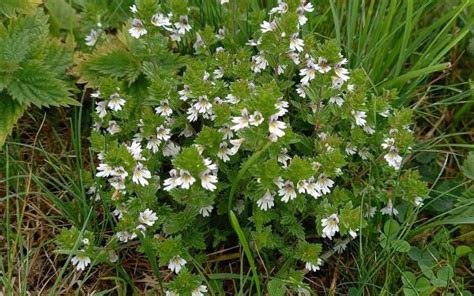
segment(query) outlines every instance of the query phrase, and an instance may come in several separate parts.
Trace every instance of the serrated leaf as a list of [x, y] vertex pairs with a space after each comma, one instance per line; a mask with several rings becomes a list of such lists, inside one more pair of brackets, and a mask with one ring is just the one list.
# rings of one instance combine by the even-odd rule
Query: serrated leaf
[[4, 94], [0, 94], [0, 151], [7, 136], [10, 135], [13, 128], [18, 119], [21, 117], [26, 109], [26, 106], [19, 103], [13, 100]]
[[6, 16], [10, 18], [14, 17], [17, 13], [30, 14], [34, 13], [35, 10], [38, 5], [42, 3], [42, 0], [4, 0], [0, 1], [0, 14], [4, 14]]
[[76, 12], [72, 6], [68, 2], [64, 0], [47, 0], [45, 4], [49, 14], [52, 25], [58, 29], [72, 30], [75, 22], [77, 18]]
[[21, 69], [16, 72], [14, 78], [8, 86], [8, 93], [18, 102], [25, 105], [33, 104], [39, 107], [48, 106], [55, 106], [78, 105], [80, 104], [70, 97], [70, 92], [65, 82], [55, 77], [54, 76], [49, 69], [37, 61], [30, 61], [23, 65]]

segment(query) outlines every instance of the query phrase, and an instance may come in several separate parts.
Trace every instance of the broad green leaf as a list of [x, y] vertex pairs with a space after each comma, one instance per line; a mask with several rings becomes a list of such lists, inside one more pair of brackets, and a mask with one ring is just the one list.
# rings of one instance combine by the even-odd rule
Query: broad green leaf
[[464, 175], [469, 178], [474, 180], [474, 152], [470, 152], [464, 161], [464, 162], [461, 169]]
[[0, 14], [4, 14], [6, 16], [10, 18], [15, 16], [18, 13], [30, 14], [34, 12], [35, 8], [40, 4], [42, 3], [42, 0], [1, 0], [0, 3]]
[[37, 61], [31, 61], [23, 65], [23, 67], [15, 73], [15, 77], [8, 87], [8, 93], [18, 102], [25, 105], [29, 105], [33, 104], [39, 107], [48, 106], [78, 105], [78, 102], [71, 98], [69, 90], [65, 82], [55, 77], [48, 68]]
[[13, 128], [18, 119], [21, 117], [26, 109], [26, 106], [19, 103], [13, 100], [4, 94], [0, 93], [0, 150], [3, 145], [7, 136], [10, 135]]
[[48, 10], [52, 27], [59, 29], [72, 30], [76, 21], [77, 17], [76, 12], [72, 6], [70, 5], [69, 1], [63, 0], [46, 0], [45, 5]]
[[472, 248], [468, 246], [463, 245], [456, 247], [456, 254], [459, 258], [460, 257], [464, 256], [472, 252]]

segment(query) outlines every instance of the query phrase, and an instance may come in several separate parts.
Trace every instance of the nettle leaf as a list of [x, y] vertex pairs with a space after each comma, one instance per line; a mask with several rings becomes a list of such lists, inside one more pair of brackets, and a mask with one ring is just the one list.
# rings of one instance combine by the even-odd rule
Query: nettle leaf
[[316, 264], [318, 260], [320, 254], [322, 250], [322, 248], [321, 244], [316, 244], [307, 242], [303, 240], [299, 241], [296, 247], [294, 252], [294, 256], [295, 258], [304, 262], [309, 262], [313, 264]]
[[34, 13], [35, 10], [38, 5], [42, 3], [42, 0], [4, 0], [0, 1], [0, 14], [4, 14], [6, 16], [10, 18], [14, 17], [17, 13], [30, 14]]
[[162, 266], [168, 265], [169, 262], [171, 258], [175, 256], [179, 256], [184, 257], [184, 249], [182, 244], [182, 240], [180, 236], [176, 237], [170, 237], [159, 242], [158, 243], [157, 248], [159, 256], [159, 265]]
[[75, 9], [70, 5], [69, 1], [63, 0], [46, 0], [45, 6], [48, 10], [50, 18], [50, 22], [56, 30], [54, 31], [59, 31], [59, 29], [69, 30], [73, 29], [78, 19]]
[[206, 149], [208, 149], [210, 153], [215, 155], [216, 154], [222, 139], [223, 135], [215, 129], [205, 126], [204, 126], [197, 136], [195, 140], [196, 143], [199, 144], [203, 145]]
[[3, 145], [7, 136], [10, 135], [13, 128], [18, 119], [21, 117], [26, 109], [26, 105], [23, 105], [15, 101], [5, 94], [0, 92], [0, 150]]
[[252, 172], [255, 178], [259, 178], [263, 187], [269, 189], [274, 187], [274, 182], [273, 184], [274, 179], [281, 175], [281, 169], [276, 159], [271, 159], [262, 163], [256, 164], [253, 169]]
[[80, 60], [79, 65], [76, 69], [77, 74], [79, 75], [79, 83], [86, 83], [92, 86], [96, 86], [99, 78], [105, 75], [115, 78], [123, 78], [129, 83], [133, 83], [138, 77], [141, 72], [141, 61], [128, 50], [117, 40], [110, 43], [104, 44], [99, 47], [91, 54], [86, 54]]
[[42, 55], [42, 60], [45, 61], [44, 65], [51, 71], [56, 73], [59, 75], [64, 75], [64, 72], [72, 65], [73, 59], [73, 54], [72, 50], [68, 48], [58, 39], [50, 38], [47, 43], [47, 46], [45, 46], [44, 51]]
[[8, 93], [19, 103], [27, 105], [33, 104], [39, 107], [46, 106], [54, 106], [79, 105], [79, 103], [70, 97], [69, 87], [67, 86], [65, 82], [55, 77], [48, 68], [38, 61], [30, 61], [22, 65], [22, 68], [16, 72], [14, 78], [8, 86]]

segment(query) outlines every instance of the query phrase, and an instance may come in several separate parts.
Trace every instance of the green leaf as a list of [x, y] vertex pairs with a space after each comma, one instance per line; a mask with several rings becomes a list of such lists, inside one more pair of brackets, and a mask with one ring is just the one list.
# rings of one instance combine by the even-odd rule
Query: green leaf
[[0, 150], [3, 145], [7, 136], [10, 135], [13, 128], [18, 119], [21, 117], [26, 109], [26, 106], [19, 103], [13, 100], [4, 94], [0, 93]]
[[52, 23], [52, 27], [59, 29], [72, 30], [76, 21], [77, 17], [76, 12], [72, 6], [65, 0], [47, 0], [45, 5], [48, 10], [50, 18], [50, 22]]
[[471, 151], [466, 158], [462, 166], [461, 170], [465, 176], [473, 180], [474, 180], [474, 152]]
[[472, 252], [472, 248], [468, 246], [463, 245], [456, 247], [456, 254], [459, 258], [460, 257], [464, 256]]
[[410, 245], [407, 241], [403, 240], [394, 240], [393, 242], [392, 240], [391, 247], [396, 251], [405, 253], [409, 251], [411, 246]]
[[393, 219], [389, 219], [384, 225], [384, 234], [388, 237], [395, 237], [398, 232], [399, 232], [400, 228], [399, 224]]
[[6, 16], [10, 18], [15, 16], [15, 14], [20, 13], [29, 14], [33, 13], [36, 8], [43, 1], [39, 0], [4, 0], [0, 1], [0, 14], [4, 14]]
[[269, 295], [276, 296], [282, 296], [287, 295], [287, 289], [285, 284], [282, 280], [278, 279], [272, 279], [272, 280], [268, 282], [267, 286]]
[[70, 97], [69, 90], [65, 82], [55, 77], [48, 68], [37, 61], [30, 61], [15, 73], [15, 78], [13, 79], [8, 87], [8, 93], [17, 101], [22, 104], [28, 105], [33, 104], [39, 107], [46, 106], [54, 106], [79, 105], [79, 103]]

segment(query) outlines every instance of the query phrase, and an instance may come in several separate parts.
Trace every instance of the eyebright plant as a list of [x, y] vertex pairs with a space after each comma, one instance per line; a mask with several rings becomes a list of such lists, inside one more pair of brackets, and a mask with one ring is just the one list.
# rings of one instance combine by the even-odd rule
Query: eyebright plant
[[[342, 251], [367, 223], [379, 223], [384, 216], [403, 219], [404, 215], [422, 205], [428, 190], [416, 171], [402, 168], [413, 141], [411, 111], [392, 107], [396, 92], [371, 93], [368, 78], [362, 70], [350, 70], [341, 50], [333, 40], [318, 41], [313, 33], [305, 30], [305, 25], [314, 8], [310, 2], [296, 0], [278, 3], [254, 29], [253, 39], [235, 49], [227, 28], [199, 24], [196, 18], [198, 7], [191, 7], [184, 1], [171, 1], [161, 4], [145, 0], [130, 7], [130, 23], [118, 33], [98, 39], [94, 52], [82, 56], [76, 72], [94, 91], [96, 111], [93, 115], [94, 127], [90, 137], [93, 150], [97, 153], [97, 167], [91, 182], [90, 195], [113, 213], [115, 224], [108, 242], [97, 242], [73, 229], [63, 231], [70, 244], [63, 249], [78, 249], [72, 262], [79, 271], [90, 265], [120, 260], [120, 250], [131, 247], [136, 239], [141, 242], [140, 252], [154, 251], [151, 261], [157, 258], [159, 266], [177, 275], [165, 285], [169, 295], [202, 295], [209, 289], [195, 267], [206, 262], [206, 249], [238, 242], [228, 218], [236, 214], [253, 252], [261, 254], [269, 271], [283, 262], [290, 267], [292, 279], [299, 278], [300, 282], [289, 284], [287, 288], [301, 291], [304, 272], [317, 272], [330, 257], [322, 251]], [[221, 1], [223, 13], [230, 13], [232, 1]], [[178, 54], [187, 46], [193, 48], [192, 54]]]

